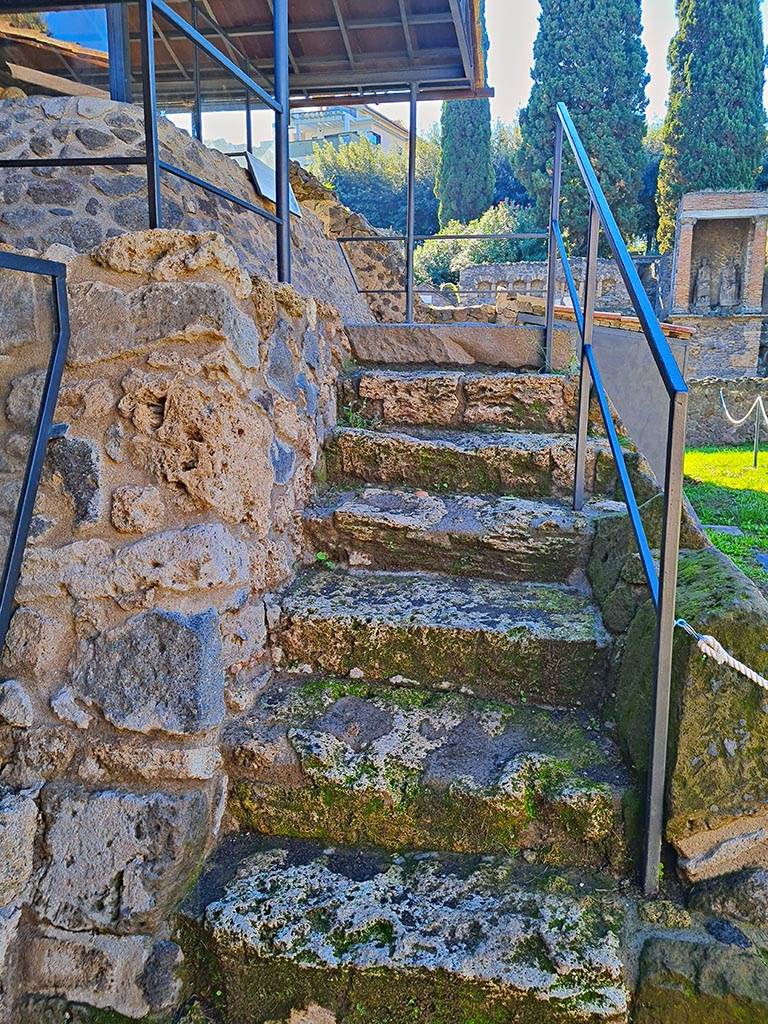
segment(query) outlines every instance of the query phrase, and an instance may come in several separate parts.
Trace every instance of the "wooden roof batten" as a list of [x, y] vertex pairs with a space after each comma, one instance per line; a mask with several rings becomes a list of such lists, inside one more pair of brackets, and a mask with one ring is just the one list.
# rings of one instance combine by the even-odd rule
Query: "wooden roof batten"
[[[485, 86], [485, 72], [480, 29], [480, 0], [288, 0], [290, 81], [292, 104], [297, 106], [401, 101], [408, 96], [412, 85], [419, 85], [419, 99], [465, 98], [492, 94]], [[259, 82], [270, 78], [273, 60], [272, 0], [197, 0], [199, 13], [222, 31], [213, 42]], [[158, 15], [155, 25], [158, 98], [164, 107], [183, 109], [188, 101], [191, 45], [177, 27]], [[204, 67], [205, 98], [213, 105], [235, 106], [231, 80], [220, 67]], [[132, 65], [137, 83], [140, 64], [138, 12], [135, 4], [128, 4]], [[9, 8], [20, 10], [82, 7], [84, 0], [59, 0], [45, 5], [41, 0], [16, 0]], [[190, 18], [190, 0], [169, 0], [169, 5], [185, 18]]]

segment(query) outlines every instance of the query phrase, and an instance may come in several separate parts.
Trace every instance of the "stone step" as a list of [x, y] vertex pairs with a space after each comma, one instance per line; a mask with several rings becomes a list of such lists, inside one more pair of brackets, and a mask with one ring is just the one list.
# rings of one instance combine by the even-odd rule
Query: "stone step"
[[[411, 364], [454, 366], [484, 365], [516, 369], [523, 368], [540, 369], [543, 365], [545, 334], [543, 326], [532, 324], [502, 325], [470, 322], [446, 324], [347, 324], [347, 331], [353, 354], [360, 363]], [[554, 331], [552, 368], [556, 371], [568, 370], [576, 361], [576, 333], [574, 325], [557, 324]]]
[[541, 706], [599, 706], [603, 697], [610, 641], [597, 609], [581, 590], [557, 584], [509, 583], [420, 572], [408, 573], [320, 569], [301, 572], [281, 595], [279, 611], [272, 610], [271, 642], [282, 652], [285, 666], [310, 666], [310, 670], [346, 676], [353, 670], [372, 680], [401, 679], [431, 688], [453, 689], [483, 697], [530, 701]]
[[[339, 483], [358, 481], [374, 484], [395, 484], [436, 491], [444, 490], [476, 494], [506, 493], [535, 498], [567, 498], [572, 494], [575, 459], [575, 439], [573, 435], [502, 432], [468, 432], [412, 427], [407, 430], [369, 429], [342, 426], [335, 429], [324, 446], [328, 481]], [[612, 497], [616, 478], [608, 441], [590, 439], [587, 446], [586, 472], [587, 492]]]
[[435, 495], [419, 492], [370, 487], [360, 491], [328, 491], [305, 510], [304, 529], [306, 542], [316, 551], [322, 550], [335, 560], [361, 567], [449, 572], [453, 574], [543, 582], [566, 582], [585, 567], [596, 523], [600, 516], [625, 511], [625, 505], [608, 501], [588, 503], [579, 513], [563, 504], [541, 502], [509, 496]]
[[628, 781], [617, 751], [587, 715], [490, 701], [479, 704], [463, 696], [350, 681], [288, 676], [275, 679], [249, 714], [229, 725], [223, 740], [230, 786], [230, 809], [243, 827], [267, 834], [397, 850], [435, 850], [474, 853], [519, 851], [527, 862], [627, 870], [621, 802]]
[[364, 425], [365, 421], [390, 425], [414, 425], [462, 428], [490, 427], [520, 431], [567, 433], [575, 429], [578, 395], [578, 381], [569, 375], [493, 371], [465, 371], [428, 368], [398, 368], [364, 367], [343, 375], [339, 381], [339, 404], [343, 421], [350, 425]]
[[185, 972], [195, 979], [199, 995], [209, 995], [227, 1024], [447, 1024], [627, 1024], [629, 1002], [620, 935], [624, 916], [622, 901], [612, 884], [520, 866], [503, 857], [477, 858], [435, 854], [401, 856], [283, 841], [245, 841], [235, 838], [224, 843], [180, 915], [180, 937], [185, 953]]

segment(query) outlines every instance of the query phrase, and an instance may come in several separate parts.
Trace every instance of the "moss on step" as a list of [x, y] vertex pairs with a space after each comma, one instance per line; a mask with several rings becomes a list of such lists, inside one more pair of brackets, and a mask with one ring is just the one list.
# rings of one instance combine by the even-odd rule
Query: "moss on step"
[[[765, 772], [765, 752], [768, 747], [768, 719], [765, 693], [752, 682], [700, 654], [686, 633], [676, 630], [674, 647], [667, 834], [686, 858], [693, 856], [696, 863], [686, 869], [694, 880], [699, 872], [734, 870], [741, 866], [737, 861], [717, 862], [711, 870], [705, 863], [710, 845], [716, 858], [726, 853], [717, 854], [718, 827], [745, 815], [742, 831], [750, 832], [749, 816], [765, 811], [768, 801], [768, 779]], [[764, 674], [768, 671], [768, 604], [754, 585], [722, 554], [711, 548], [682, 554], [679, 570], [677, 612], [701, 632], [712, 634], [739, 659]], [[653, 672], [653, 657], [656, 616], [649, 601], [636, 614], [626, 638], [617, 681], [617, 722], [620, 735], [641, 775], [646, 769]], [[750, 856], [749, 842], [736, 851], [735, 856]]]
[[[12, 1024], [137, 1024], [137, 1019], [123, 1015], [112, 1009], [94, 1007], [79, 1003], [73, 1003], [61, 998], [29, 995], [22, 999]], [[171, 1013], [162, 1017], [154, 1014], [148, 1015], [140, 1019], [140, 1024], [176, 1024], [176, 1015]]]
[[[230, 810], [245, 828], [268, 834], [315, 839], [396, 850], [439, 849], [470, 853], [523, 851], [543, 863], [588, 865], [620, 871], [626, 867], [620, 801], [624, 781], [610, 745], [574, 716], [486, 701], [478, 704], [460, 696], [329, 679], [292, 686], [282, 680], [276, 694], [266, 693], [263, 709], [237, 728], [229, 756], [231, 763]], [[279, 768], [247, 776], [236, 742], [249, 749], [264, 735], [275, 736], [278, 726], [285, 734], [279, 762], [292, 766], [280, 774]], [[301, 782], [296, 777], [295, 761], [300, 764]]]

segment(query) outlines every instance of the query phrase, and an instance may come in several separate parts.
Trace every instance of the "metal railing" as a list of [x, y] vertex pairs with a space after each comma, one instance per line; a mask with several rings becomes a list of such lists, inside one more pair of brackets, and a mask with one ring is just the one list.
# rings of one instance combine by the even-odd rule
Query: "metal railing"
[[66, 284], [66, 266], [62, 263], [0, 251], [0, 271], [21, 272], [50, 278], [52, 293], [53, 335], [51, 351], [15, 514], [9, 538], [0, 584], [0, 649], [2, 649], [14, 607], [14, 596], [19, 577], [48, 441], [66, 433], [67, 425], [54, 424], [53, 420], [68, 348], [70, 332]]
[[[654, 684], [645, 809], [645, 844], [641, 878], [646, 894], [658, 892], [663, 829], [673, 641], [682, 496], [683, 465], [688, 390], [635, 267], [584, 146], [564, 103], [557, 106], [549, 246], [545, 335], [547, 370], [552, 367], [557, 259], [561, 258], [581, 340], [580, 375], [573, 508], [580, 509], [585, 502], [585, 474], [589, 408], [592, 389], [596, 396], [628, 510], [628, 514], [657, 616], [654, 661]], [[669, 399], [660, 557], [658, 569], [649, 543], [592, 344], [595, 308], [598, 247], [601, 229], [614, 257]], [[588, 248], [583, 310], [573, 277], [559, 220], [564, 139], [569, 145], [589, 196]]]
[[[188, 22], [163, 0], [138, 0], [140, 28], [141, 74], [145, 135], [145, 154], [137, 156], [1, 159], [0, 167], [18, 168], [87, 166], [146, 166], [149, 228], [162, 228], [161, 171], [173, 175], [274, 223], [276, 231], [276, 261], [278, 282], [291, 282], [289, 181], [289, 123], [290, 119], [288, 37], [288, 0], [272, 0], [274, 32], [274, 96], [256, 82], [250, 74], [217, 48], [197, 27], [198, 17], [202, 17], [226, 41], [226, 33], [191, 0], [194, 24]], [[192, 128], [194, 137], [201, 138], [201, 79], [198, 60], [200, 51], [234, 77], [243, 88], [245, 101], [247, 148], [251, 149], [251, 97], [275, 113], [275, 213], [215, 185], [160, 158], [158, 130], [158, 108], [154, 48], [154, 24], [158, 16], [172, 24], [194, 47]], [[126, 0], [105, 0], [110, 5], [124, 4]]]
[[[548, 238], [547, 232], [509, 232], [511, 233], [412, 235], [385, 234], [369, 235], [338, 236], [334, 239], [339, 245], [345, 262], [354, 282], [358, 294], [369, 295], [380, 295], [389, 294], [406, 296], [405, 322], [411, 325], [414, 321], [415, 310], [414, 305], [415, 296], [420, 294], [433, 295], [440, 292], [440, 288], [435, 286], [420, 288], [416, 285], [414, 277], [414, 256], [416, 242], [441, 241], [469, 241], [482, 240], [489, 241], [534, 240], [543, 240]], [[380, 288], [360, 288], [355, 270], [348, 258], [344, 248], [347, 244], [368, 242], [381, 243], [398, 243], [406, 245], [405, 280], [405, 287]], [[459, 288], [462, 295], [488, 295], [488, 289], [471, 289]]]

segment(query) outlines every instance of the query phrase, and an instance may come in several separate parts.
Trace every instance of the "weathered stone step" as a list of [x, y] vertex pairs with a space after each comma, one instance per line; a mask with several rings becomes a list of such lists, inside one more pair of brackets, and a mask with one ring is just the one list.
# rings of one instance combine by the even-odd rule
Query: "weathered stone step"
[[[397, 484], [434, 491], [444, 490], [477, 494], [506, 493], [535, 498], [567, 498], [572, 493], [575, 461], [575, 438], [571, 435], [548, 434], [464, 432], [413, 427], [405, 431], [336, 427], [324, 448], [329, 481], [339, 483], [358, 481], [374, 484]], [[611, 496], [615, 485], [615, 472], [607, 441], [590, 440], [587, 447], [586, 478], [588, 492]]]
[[[355, 358], [364, 363], [409, 364], [430, 364], [448, 366], [489, 365], [512, 368], [542, 368], [544, 359], [545, 335], [543, 326], [532, 324], [503, 325], [480, 323], [427, 324], [366, 324], [347, 324], [347, 332]], [[555, 328], [553, 342], [553, 370], [558, 371], [566, 370], [574, 361], [576, 335], [572, 325], [557, 324]]]
[[358, 369], [341, 377], [339, 383], [339, 403], [343, 419], [350, 425], [363, 425], [355, 421], [364, 420], [391, 425], [418, 425], [474, 429], [480, 426], [523, 431], [566, 433], [575, 429], [578, 394], [578, 381], [569, 375], [493, 371], [464, 371], [433, 368], [410, 368], [396, 369], [372, 367]]
[[599, 704], [603, 694], [610, 641], [597, 609], [581, 591], [558, 584], [508, 583], [436, 574], [332, 570], [311, 570], [300, 574], [282, 594], [280, 611], [270, 639], [283, 653], [286, 665], [309, 665], [312, 670], [346, 676], [354, 669], [373, 681], [402, 677], [418, 685], [456, 690], [483, 697], [520, 698], [541, 705], [574, 707]]
[[227, 1024], [283, 1024], [314, 1021], [320, 1024], [480, 1024], [625, 1024], [628, 1018], [628, 997], [620, 939], [623, 905], [611, 885], [522, 867], [505, 858], [473, 858], [431, 854], [391, 857], [372, 851], [317, 847], [285, 841], [248, 844], [235, 838], [224, 844], [181, 915], [186, 970], [213, 1000]]
[[370, 685], [355, 681], [288, 677], [277, 678], [248, 715], [230, 724], [223, 738], [230, 784], [230, 808], [243, 827], [268, 834], [398, 850], [442, 850], [471, 853], [520, 851], [528, 862], [625, 870], [626, 862], [621, 803], [627, 780], [618, 753], [585, 715], [496, 702], [477, 703], [461, 695]]
[[434, 495], [419, 492], [369, 487], [361, 491], [328, 491], [304, 511], [305, 538], [314, 550], [323, 550], [336, 560], [360, 567], [451, 572], [457, 575], [477, 575], [500, 579], [545, 582], [565, 582], [585, 566], [594, 533], [595, 521], [602, 515], [624, 511], [625, 505], [608, 501], [588, 503], [579, 513], [563, 504], [540, 502], [510, 496]]

